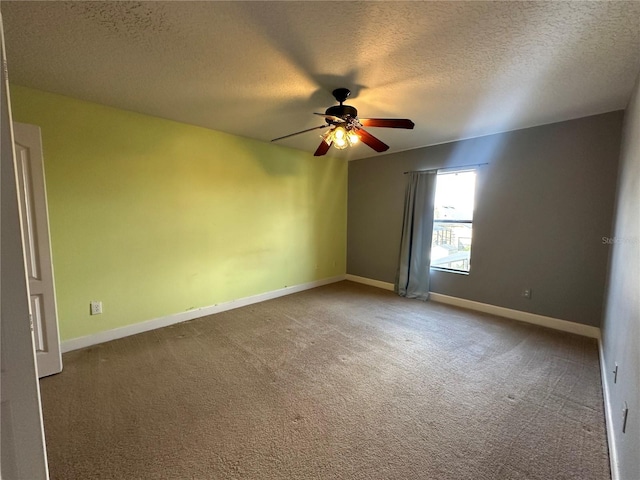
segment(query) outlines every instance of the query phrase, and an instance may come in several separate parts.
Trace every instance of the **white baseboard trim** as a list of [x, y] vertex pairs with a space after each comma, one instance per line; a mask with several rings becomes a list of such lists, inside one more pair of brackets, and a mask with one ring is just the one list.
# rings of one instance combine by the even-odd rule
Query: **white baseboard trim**
[[[600, 328], [536, 314], [478, 302], [431, 292], [429, 297], [432, 301], [495, 315], [558, 330], [598, 339], [600, 338]], [[347, 274], [345, 279], [352, 281], [392, 291], [394, 290], [394, 285], [390, 283]]]
[[601, 379], [603, 394], [605, 417], [605, 422], [609, 452], [611, 475], [611, 480], [621, 480], [619, 468], [617, 449], [614, 432], [613, 413], [610, 396], [607, 376], [610, 370], [606, 367], [605, 362], [603, 348], [601, 339], [598, 339], [600, 366]]
[[431, 292], [429, 298], [433, 301], [478, 311], [549, 328], [598, 339], [600, 338], [600, 328], [591, 326], [531, 313], [468, 300]]
[[358, 276], [349, 274], [346, 274], [345, 279], [351, 281], [387, 290], [394, 291], [394, 284], [390, 283]]
[[340, 275], [272, 291], [197, 309], [170, 315], [85, 336], [63, 341], [60, 346], [63, 353], [149, 331], [221, 312], [254, 304], [344, 280], [346, 276]]

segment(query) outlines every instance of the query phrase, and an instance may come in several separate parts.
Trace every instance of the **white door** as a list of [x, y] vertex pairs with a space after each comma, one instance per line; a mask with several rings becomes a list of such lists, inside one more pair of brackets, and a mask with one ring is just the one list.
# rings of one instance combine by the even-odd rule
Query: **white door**
[[15, 169], [6, 57], [2, 27], [2, 19], [0, 15], [0, 40], [2, 80], [0, 84], [0, 287], [0, 478], [6, 480], [28, 479], [33, 480], [48, 480], [48, 475], [39, 387], [36, 371], [35, 352], [29, 314], [29, 299], [18, 202], [17, 181]]
[[62, 364], [59, 339], [49, 233], [47, 204], [40, 130], [37, 126], [14, 122], [13, 126], [18, 184], [18, 191], [28, 278], [31, 312], [34, 331], [34, 341], [36, 350], [38, 375], [40, 378], [61, 372]]

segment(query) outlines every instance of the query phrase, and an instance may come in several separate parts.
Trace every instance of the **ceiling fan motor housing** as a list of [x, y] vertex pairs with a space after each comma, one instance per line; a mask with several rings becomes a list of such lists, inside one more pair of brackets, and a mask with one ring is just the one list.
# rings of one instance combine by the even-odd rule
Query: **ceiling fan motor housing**
[[[347, 105], [337, 105], [328, 108], [324, 113], [328, 116], [332, 116], [341, 118], [346, 120], [347, 117], [356, 118], [357, 116], [357, 109], [351, 106]], [[333, 124], [338, 123], [328, 117], [327, 122]]]

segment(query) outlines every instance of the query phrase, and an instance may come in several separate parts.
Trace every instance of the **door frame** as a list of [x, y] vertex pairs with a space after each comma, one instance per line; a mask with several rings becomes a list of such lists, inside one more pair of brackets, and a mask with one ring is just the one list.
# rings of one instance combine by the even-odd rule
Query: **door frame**
[[28, 293], [17, 191], [15, 161], [5, 46], [2, 24], [2, 17], [0, 12], [1, 81], [0, 86], [0, 388], [0, 476], [6, 479], [27, 478], [34, 480], [49, 480], [39, 386], [36, 371], [36, 360], [30, 321]]

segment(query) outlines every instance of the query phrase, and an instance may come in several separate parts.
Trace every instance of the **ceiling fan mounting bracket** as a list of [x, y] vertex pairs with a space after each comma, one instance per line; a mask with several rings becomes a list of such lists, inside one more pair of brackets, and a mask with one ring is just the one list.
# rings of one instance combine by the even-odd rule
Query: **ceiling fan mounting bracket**
[[335, 99], [342, 105], [343, 102], [349, 97], [351, 93], [349, 89], [345, 88], [338, 88], [332, 91], [332, 93]]

